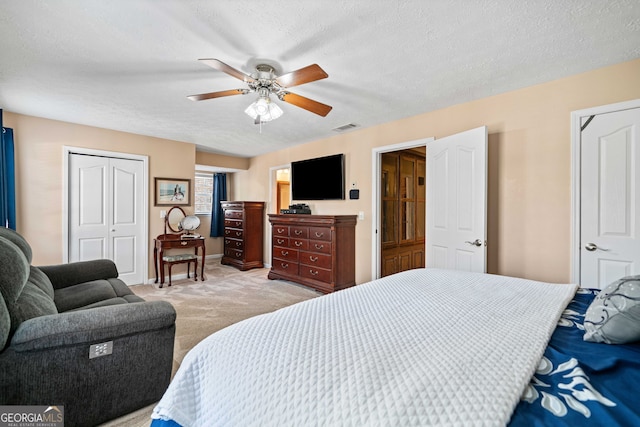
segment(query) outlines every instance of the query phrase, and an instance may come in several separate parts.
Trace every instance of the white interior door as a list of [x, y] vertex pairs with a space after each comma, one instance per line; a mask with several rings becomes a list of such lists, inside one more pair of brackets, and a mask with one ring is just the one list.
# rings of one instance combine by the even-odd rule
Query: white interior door
[[600, 114], [584, 119], [584, 128], [581, 133], [581, 195], [580, 266], [580, 283], [582, 287], [601, 288], [622, 277], [640, 273], [640, 171], [640, 108]]
[[144, 282], [145, 252], [143, 177], [144, 170], [142, 161], [78, 154], [70, 154], [69, 163], [69, 261], [82, 261], [105, 258], [113, 260], [117, 266], [120, 278], [127, 284], [136, 284]]
[[440, 268], [479, 272], [486, 272], [486, 224], [487, 152], [487, 127], [481, 127], [430, 142], [427, 146], [427, 225], [426, 248], [426, 266]]

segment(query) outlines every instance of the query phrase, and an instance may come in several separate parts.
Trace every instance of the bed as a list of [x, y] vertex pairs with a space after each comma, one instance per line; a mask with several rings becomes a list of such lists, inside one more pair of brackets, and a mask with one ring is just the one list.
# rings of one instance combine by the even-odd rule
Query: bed
[[197, 426], [273, 426], [458, 425], [463, 426], [640, 425], [640, 409], [637, 403], [637, 388], [640, 383], [640, 344], [611, 345], [583, 341], [583, 316], [598, 291], [582, 290], [571, 284], [554, 284], [501, 276], [432, 269], [417, 269], [393, 275], [240, 322], [209, 336], [188, 353], [165, 394], [152, 413], [152, 427]]

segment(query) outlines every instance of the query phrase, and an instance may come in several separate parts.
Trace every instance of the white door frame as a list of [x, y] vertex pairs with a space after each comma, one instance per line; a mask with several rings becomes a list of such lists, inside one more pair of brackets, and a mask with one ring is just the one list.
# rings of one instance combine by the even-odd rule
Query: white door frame
[[[279, 166], [273, 166], [269, 168], [269, 197], [267, 202], [265, 205], [265, 212], [267, 215], [273, 212], [269, 211], [273, 205], [277, 209], [277, 171], [281, 169], [291, 169], [291, 163], [287, 163]], [[267, 217], [265, 214], [265, 227], [266, 233], [264, 253], [264, 264], [266, 268], [271, 268], [272, 254], [272, 229]], [[279, 213], [277, 210], [273, 213]]]
[[381, 229], [381, 219], [380, 212], [381, 206], [380, 195], [381, 191], [380, 184], [380, 178], [381, 158], [383, 153], [398, 151], [418, 147], [427, 147], [428, 143], [435, 140], [434, 136], [421, 139], [403, 142], [401, 143], [378, 147], [372, 149], [372, 189], [373, 193], [372, 198], [372, 232], [371, 236], [373, 244], [372, 257], [372, 280], [380, 277], [381, 267], [381, 244], [378, 231]]
[[640, 99], [611, 104], [571, 112], [571, 219], [571, 244], [570, 259], [571, 263], [570, 272], [570, 282], [580, 284], [580, 273], [581, 267], [580, 263], [581, 251], [580, 243], [581, 223], [581, 202], [580, 198], [581, 192], [581, 132], [582, 120], [591, 116], [618, 111], [636, 108], [640, 108]]
[[63, 146], [63, 184], [62, 227], [63, 263], [69, 263], [69, 174], [69, 158], [70, 154], [81, 154], [132, 160], [142, 161], [143, 165], [143, 208], [142, 217], [144, 222], [143, 227], [144, 256], [142, 261], [143, 283], [147, 283], [149, 275], [148, 271], [149, 257], [148, 209], [149, 203], [148, 186], [148, 156], [84, 148], [68, 146]]

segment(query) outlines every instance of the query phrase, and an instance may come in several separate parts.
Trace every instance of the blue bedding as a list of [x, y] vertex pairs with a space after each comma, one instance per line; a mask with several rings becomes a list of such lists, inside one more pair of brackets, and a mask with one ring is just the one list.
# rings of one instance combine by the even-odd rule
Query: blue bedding
[[[544, 354], [539, 367], [516, 409], [509, 424], [510, 427], [561, 426], [640, 426], [640, 400], [638, 396], [640, 384], [640, 343], [625, 345], [602, 344], [583, 341], [584, 330], [582, 325], [587, 308], [600, 290], [579, 289], [573, 300], [566, 308]], [[176, 422], [154, 419], [150, 427], [180, 427]]]
[[515, 411], [509, 425], [513, 427], [532, 426], [640, 426], [640, 399], [638, 394], [640, 386], [640, 343], [625, 345], [613, 345], [583, 341], [584, 329], [582, 325], [585, 312], [599, 290], [579, 289], [573, 300], [568, 306], [551, 338], [538, 369]]

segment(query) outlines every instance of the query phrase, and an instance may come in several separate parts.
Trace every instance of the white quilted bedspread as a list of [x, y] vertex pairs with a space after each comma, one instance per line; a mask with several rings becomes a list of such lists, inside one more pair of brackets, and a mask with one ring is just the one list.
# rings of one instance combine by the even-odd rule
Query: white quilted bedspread
[[429, 426], [498, 426], [505, 425], [536, 368], [561, 313], [575, 292], [576, 285], [559, 285], [491, 275], [423, 269], [405, 272], [291, 306], [272, 313], [251, 318], [215, 333], [196, 346], [186, 357], [166, 393], [154, 410], [153, 418], [171, 419], [184, 426]]

